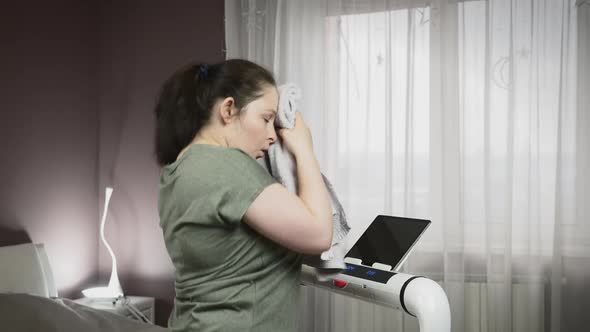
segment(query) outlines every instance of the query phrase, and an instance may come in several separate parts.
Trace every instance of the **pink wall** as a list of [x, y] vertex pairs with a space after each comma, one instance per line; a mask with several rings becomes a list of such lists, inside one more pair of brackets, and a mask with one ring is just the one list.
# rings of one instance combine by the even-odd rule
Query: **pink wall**
[[0, 25], [0, 148], [2, 155], [0, 167], [0, 245], [22, 243], [28, 240], [45, 243], [49, 257], [61, 295], [75, 296], [83, 286], [96, 278], [97, 254], [96, 256], [98, 207], [97, 194], [98, 129], [97, 118], [97, 80], [96, 61], [97, 57], [96, 8], [92, 2], [69, 1], [12, 2], [2, 6]]
[[159, 86], [173, 70], [191, 60], [223, 61], [223, 1], [190, 0], [166, 1], [149, 0], [93, 1], [58, 0], [25, 2], [19, 5], [3, 6], [0, 22], [0, 111], [0, 147], [3, 155], [0, 167], [0, 245], [31, 241], [45, 243], [61, 296], [78, 297], [82, 288], [107, 281], [110, 270], [110, 259], [104, 247], [98, 244], [98, 226], [106, 184], [114, 187], [106, 234], [116, 253], [123, 287], [126, 293], [156, 297], [158, 323], [165, 324], [174, 297], [173, 270], [162, 240], [157, 212], [158, 169], [153, 156], [153, 106]]

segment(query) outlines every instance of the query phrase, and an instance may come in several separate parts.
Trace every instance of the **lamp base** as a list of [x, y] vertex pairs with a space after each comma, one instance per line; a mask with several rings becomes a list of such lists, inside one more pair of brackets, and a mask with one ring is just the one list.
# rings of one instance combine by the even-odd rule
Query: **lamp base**
[[92, 298], [117, 299], [116, 298], [123, 296], [123, 294], [121, 291], [114, 288], [108, 287], [95, 287], [93, 288], [84, 289], [82, 292], [85, 297]]

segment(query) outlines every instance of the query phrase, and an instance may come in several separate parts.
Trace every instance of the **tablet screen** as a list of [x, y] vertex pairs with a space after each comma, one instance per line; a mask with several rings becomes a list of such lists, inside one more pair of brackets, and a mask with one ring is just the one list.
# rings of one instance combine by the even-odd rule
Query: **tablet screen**
[[375, 219], [345, 256], [361, 259], [363, 265], [370, 266], [376, 262], [393, 266], [394, 272], [398, 265], [412, 248], [422, 234], [430, 224], [429, 220], [416, 219], [379, 215]]

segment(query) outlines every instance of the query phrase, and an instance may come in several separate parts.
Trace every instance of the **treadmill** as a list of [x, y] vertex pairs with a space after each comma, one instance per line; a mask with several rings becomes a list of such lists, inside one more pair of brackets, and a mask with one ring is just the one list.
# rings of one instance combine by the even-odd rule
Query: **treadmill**
[[341, 294], [406, 312], [407, 314], [417, 318], [421, 332], [450, 332], [450, 308], [446, 294], [439, 284], [425, 277], [398, 272], [417, 242], [430, 224], [430, 220], [414, 219], [382, 215], [378, 215], [345, 256], [346, 269], [336, 274], [323, 275], [319, 274], [317, 269], [306, 265], [302, 265], [301, 281], [303, 285], [319, 287]]

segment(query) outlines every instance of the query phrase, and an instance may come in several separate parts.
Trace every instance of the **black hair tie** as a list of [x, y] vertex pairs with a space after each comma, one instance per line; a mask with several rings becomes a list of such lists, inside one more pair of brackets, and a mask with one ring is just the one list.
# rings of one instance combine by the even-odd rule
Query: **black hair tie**
[[200, 66], [198, 74], [199, 78], [204, 79], [206, 79], [208, 76], [208, 72], [209, 66], [206, 64], [205, 64], [200, 65]]

